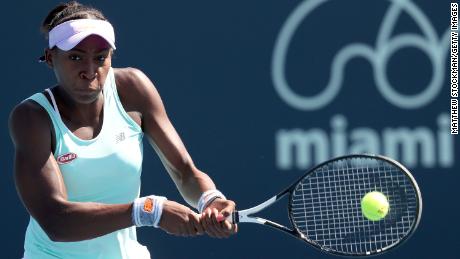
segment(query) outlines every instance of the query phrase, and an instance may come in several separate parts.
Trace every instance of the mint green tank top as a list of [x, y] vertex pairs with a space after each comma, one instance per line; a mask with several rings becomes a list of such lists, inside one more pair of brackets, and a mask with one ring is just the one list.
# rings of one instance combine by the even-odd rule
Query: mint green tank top
[[[96, 138], [89, 140], [83, 140], [74, 135], [63, 122], [51, 92], [53, 106], [42, 93], [37, 93], [25, 100], [33, 100], [42, 106], [48, 113], [54, 127], [56, 142], [54, 154], [64, 180], [69, 201], [82, 202], [94, 202], [110, 204], [132, 203], [135, 198], [139, 197], [140, 189], [141, 166], [143, 157], [142, 130], [125, 111], [118, 96], [113, 69], [111, 68], [103, 88], [104, 104], [104, 115], [102, 129]], [[26, 231], [24, 249], [25, 249], [24, 258], [29, 259], [55, 258], [84, 259], [96, 258], [101, 259], [139, 259], [150, 258], [149, 250], [137, 242], [135, 226], [116, 231], [100, 237], [89, 240], [74, 242], [52, 242], [33, 217], [31, 217]]]

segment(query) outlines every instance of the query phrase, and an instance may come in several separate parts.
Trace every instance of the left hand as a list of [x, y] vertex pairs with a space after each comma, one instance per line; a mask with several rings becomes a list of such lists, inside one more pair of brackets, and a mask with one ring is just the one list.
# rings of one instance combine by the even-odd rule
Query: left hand
[[238, 229], [237, 225], [229, 222], [225, 220], [218, 221], [218, 217], [221, 218], [223, 217], [224, 219], [230, 215], [235, 209], [235, 203], [230, 200], [226, 200], [219, 198], [217, 198], [202, 212], [200, 220], [205, 232], [210, 236], [216, 238], [227, 238], [233, 234], [237, 233]]

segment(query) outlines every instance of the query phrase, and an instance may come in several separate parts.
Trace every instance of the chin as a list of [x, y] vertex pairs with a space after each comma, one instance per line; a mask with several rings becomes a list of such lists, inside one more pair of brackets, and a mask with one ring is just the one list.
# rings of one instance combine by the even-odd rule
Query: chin
[[90, 98], [78, 96], [74, 99], [79, 103], [84, 104], [90, 104], [95, 102], [96, 100], [97, 102], [97, 97], [95, 98]]

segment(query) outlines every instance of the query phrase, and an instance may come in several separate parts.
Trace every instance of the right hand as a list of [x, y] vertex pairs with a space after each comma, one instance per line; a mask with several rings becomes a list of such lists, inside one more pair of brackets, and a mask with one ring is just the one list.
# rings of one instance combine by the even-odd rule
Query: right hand
[[191, 236], [202, 235], [204, 232], [203, 228], [200, 222], [200, 216], [193, 211], [189, 208], [176, 202], [172, 201], [166, 200], [163, 206], [163, 210], [159, 224], [159, 227], [168, 233], [173, 235], [186, 237]]

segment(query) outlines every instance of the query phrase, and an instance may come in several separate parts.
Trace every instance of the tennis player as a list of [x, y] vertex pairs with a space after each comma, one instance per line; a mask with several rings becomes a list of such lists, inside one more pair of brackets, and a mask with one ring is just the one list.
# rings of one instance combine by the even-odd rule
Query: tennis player
[[[111, 68], [111, 58], [116, 47], [114, 29], [100, 11], [76, 2], [70, 2], [54, 7], [43, 21], [42, 28], [48, 39], [49, 45], [41, 59], [54, 71], [57, 81], [56, 85], [32, 96], [17, 105], [11, 113], [9, 124], [11, 136], [15, 146], [15, 182], [20, 197], [31, 217], [25, 234], [24, 259], [47, 258], [126, 258], [137, 259], [150, 258], [150, 252], [136, 240], [136, 227], [149, 226], [160, 228], [173, 235], [194, 236], [206, 233], [212, 237], [223, 238], [237, 232], [237, 226], [224, 221], [219, 223], [216, 218], [229, 215], [235, 208], [235, 204], [218, 191], [209, 176], [197, 169], [167, 115], [161, 99], [153, 84], [145, 74], [134, 68]], [[139, 198], [143, 152], [142, 141], [144, 134], [155, 149], [183, 197], [189, 205], [197, 209], [198, 214], [188, 207], [154, 194]]]

